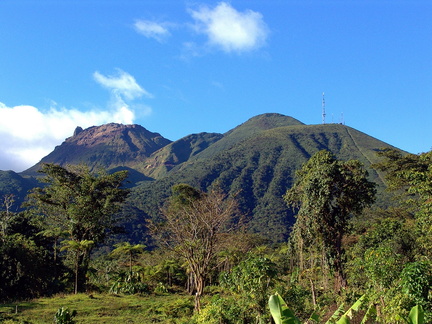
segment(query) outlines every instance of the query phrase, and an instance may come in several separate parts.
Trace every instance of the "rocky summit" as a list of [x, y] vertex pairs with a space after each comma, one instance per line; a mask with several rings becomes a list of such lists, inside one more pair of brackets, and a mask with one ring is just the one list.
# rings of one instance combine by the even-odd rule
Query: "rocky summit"
[[121, 166], [135, 168], [154, 152], [172, 142], [165, 138], [158, 133], [151, 132], [139, 125], [127, 125], [111, 123], [100, 126], [94, 126], [83, 130], [81, 127], [77, 127], [74, 132], [73, 136], [68, 138], [52, 152], [31, 168], [25, 171], [24, 174], [31, 174], [37, 171], [43, 163], [55, 163], [60, 165], [85, 163], [92, 169], [100, 167], [109, 169]]

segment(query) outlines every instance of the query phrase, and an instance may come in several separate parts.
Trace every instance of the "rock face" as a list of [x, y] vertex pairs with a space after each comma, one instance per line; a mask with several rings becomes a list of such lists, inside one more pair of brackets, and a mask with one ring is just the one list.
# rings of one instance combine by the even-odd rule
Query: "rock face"
[[112, 123], [106, 125], [90, 127], [84, 130], [80, 127], [76, 128], [73, 135], [65, 140], [61, 145], [56, 147], [54, 151], [45, 157], [37, 164], [33, 167], [25, 171], [25, 173], [33, 173], [39, 169], [42, 163], [55, 163], [60, 165], [85, 163], [92, 169], [100, 167], [111, 169], [121, 167], [126, 167], [136, 169], [140, 169], [140, 164], [154, 152], [172, 142], [157, 133], [150, 132], [140, 125], [127, 125]]
[[82, 130], [81, 126], [76, 129], [73, 136], [66, 139], [64, 144], [76, 145], [81, 147], [94, 148], [103, 145], [123, 151], [127, 152], [142, 151], [147, 157], [149, 155], [158, 149], [170, 143], [171, 141], [164, 138], [158, 133], [154, 133], [147, 130], [143, 127], [139, 125], [126, 125], [111, 123], [100, 126], [95, 126]]
[[82, 127], [78, 126], [78, 128], [77, 126], [74, 132], [73, 136], [77, 136], [79, 133], [83, 131]]

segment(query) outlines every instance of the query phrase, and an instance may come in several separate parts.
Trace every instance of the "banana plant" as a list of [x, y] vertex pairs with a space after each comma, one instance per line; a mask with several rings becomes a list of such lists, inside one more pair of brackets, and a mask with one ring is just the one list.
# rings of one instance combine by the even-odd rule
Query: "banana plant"
[[[344, 313], [343, 314], [344, 305], [343, 303], [326, 323], [327, 324], [349, 324], [355, 313], [359, 311], [363, 304], [365, 300], [365, 295], [363, 295]], [[367, 319], [367, 318], [366, 314], [361, 323], [365, 323]], [[342, 317], [339, 315], [343, 313]]]
[[410, 312], [407, 321], [408, 324], [423, 324], [425, 323], [424, 316], [424, 312], [423, 308], [419, 305], [417, 305], [413, 307]]
[[72, 311], [67, 308], [62, 307], [58, 309], [54, 317], [54, 320], [56, 324], [75, 324], [76, 322], [73, 318], [77, 315], [77, 311], [76, 310], [72, 310]]
[[[270, 296], [269, 301], [269, 306], [271, 314], [276, 324], [301, 324], [300, 319], [295, 316], [292, 310], [290, 310], [285, 302], [281, 296], [277, 293]], [[359, 311], [365, 301], [365, 295], [362, 295], [345, 313], [343, 303], [335, 312], [325, 324], [350, 324], [350, 320], [351, 320], [355, 313]], [[307, 323], [314, 322], [319, 322], [317, 314], [313, 313], [309, 319]], [[370, 308], [363, 319], [362, 323], [366, 323], [367, 320], [373, 312]], [[419, 323], [410, 323], [411, 324], [421, 324]]]
[[[275, 295], [271, 295], [268, 302], [271, 314], [276, 324], [301, 324], [300, 319], [296, 317], [292, 310], [289, 309], [286, 303], [278, 293], [273, 294]], [[362, 295], [344, 314], [344, 304], [340, 305], [339, 307], [325, 324], [349, 324], [355, 313], [359, 311], [366, 301], [365, 295]], [[423, 307], [419, 305], [416, 305], [411, 309], [408, 318], [404, 320], [408, 324], [423, 324], [425, 323]], [[360, 324], [365, 324], [370, 319], [376, 317], [376, 309], [374, 305], [370, 305]], [[306, 323], [319, 322], [318, 316], [314, 313]]]
[[273, 294], [275, 295], [271, 295], [268, 302], [271, 314], [276, 324], [301, 324], [301, 322], [288, 307], [282, 297], [277, 293]]

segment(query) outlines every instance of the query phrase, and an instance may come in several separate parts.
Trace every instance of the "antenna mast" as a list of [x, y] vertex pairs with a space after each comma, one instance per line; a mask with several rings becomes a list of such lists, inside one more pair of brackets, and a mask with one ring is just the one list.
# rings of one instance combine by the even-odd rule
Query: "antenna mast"
[[325, 115], [326, 117], [325, 108], [325, 104], [324, 91], [322, 94], [322, 124], [325, 124]]

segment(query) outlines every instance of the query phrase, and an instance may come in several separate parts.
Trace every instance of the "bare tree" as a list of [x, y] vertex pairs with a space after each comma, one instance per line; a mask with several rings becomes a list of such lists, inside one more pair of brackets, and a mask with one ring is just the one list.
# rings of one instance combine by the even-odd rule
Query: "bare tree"
[[200, 299], [203, 293], [207, 277], [211, 271], [222, 241], [225, 236], [221, 234], [231, 231], [234, 227], [233, 218], [237, 211], [237, 204], [235, 200], [227, 196], [218, 190], [214, 190], [208, 193], [204, 193], [200, 192], [188, 185], [180, 184], [173, 187], [173, 194], [167, 206], [163, 211], [164, 221], [158, 225], [152, 227], [159, 235], [161, 242], [168, 248], [173, 250], [185, 259], [189, 268], [190, 278], [193, 282], [195, 297], [195, 310], [200, 311]]
[[15, 202], [13, 194], [8, 194], [4, 195], [2, 204], [6, 210], [1, 212], [0, 217], [1, 215], [0, 219], [1, 233], [3, 241], [5, 240], [7, 232], [8, 226], [9, 226], [11, 221], [14, 216], [14, 214], [10, 211], [13, 204]]

